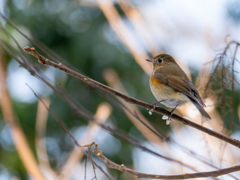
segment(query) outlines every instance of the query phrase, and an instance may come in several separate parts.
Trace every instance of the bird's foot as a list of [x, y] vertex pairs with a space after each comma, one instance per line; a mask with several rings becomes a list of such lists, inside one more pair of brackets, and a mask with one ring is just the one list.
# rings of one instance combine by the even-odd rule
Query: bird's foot
[[151, 109], [151, 111], [150, 109], [148, 113], [150, 114], [148, 115], [152, 115], [152, 113], [154, 110], [155, 109]]
[[179, 104], [178, 104], [172, 109], [171, 113], [166, 122], [167, 125], [169, 125], [171, 121], [171, 118], [175, 109], [176, 109]]
[[165, 115], [163, 115], [162, 118], [164, 120], [166, 120], [166, 124], [169, 125], [171, 121], [171, 119], [169, 119], [169, 117]]
[[156, 107], [157, 104], [166, 100], [160, 100], [162, 101], [158, 101], [152, 104], [153, 108], [149, 110], [149, 114], [152, 115], [152, 113]]
[[166, 125], [169, 125], [171, 121], [171, 119], [169, 119], [166, 121]]

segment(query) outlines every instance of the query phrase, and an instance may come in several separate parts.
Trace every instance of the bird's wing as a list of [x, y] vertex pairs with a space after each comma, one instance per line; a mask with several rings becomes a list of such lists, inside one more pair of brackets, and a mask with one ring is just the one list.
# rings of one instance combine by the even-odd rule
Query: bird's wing
[[194, 100], [199, 102], [201, 105], [206, 106], [203, 102], [202, 99], [199, 94], [197, 90], [191, 82], [190, 80], [183, 78], [182, 78], [178, 76], [170, 75], [165, 75], [158, 71], [157, 70], [154, 74], [155, 79], [156, 79], [160, 82], [166, 85], [171, 87], [177, 91], [178, 91], [184, 94], [188, 97]]

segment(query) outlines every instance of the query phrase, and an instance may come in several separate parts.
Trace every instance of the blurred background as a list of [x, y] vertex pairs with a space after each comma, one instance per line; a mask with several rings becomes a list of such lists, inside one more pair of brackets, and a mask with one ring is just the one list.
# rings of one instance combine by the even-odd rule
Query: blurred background
[[[214, 170], [240, 164], [240, 156], [239, 149], [204, 133], [175, 121], [167, 125], [160, 114], [149, 115], [148, 110], [130, 105], [109, 95], [105, 94], [58, 70], [37, 63], [36, 59], [20, 50], [15, 41], [19, 44], [21, 50], [26, 46], [33, 47], [47, 58], [63, 64], [93, 79], [140, 100], [151, 104], [156, 101], [149, 88], [149, 78], [152, 68], [145, 60], [161, 53], [170, 53], [189, 76], [203, 97], [212, 120], [204, 123], [195, 107], [190, 103], [179, 109], [176, 113], [221, 133], [239, 140], [240, 136], [240, 108], [239, 101], [240, 97], [239, 84], [240, 54], [235, 43], [228, 44], [233, 40], [240, 43], [240, 0], [204, 0], [200, 1], [180, 0], [46, 0], [39, 1], [28, 0], [0, 0], [1, 23], [0, 38], [1, 81], [0, 136], [0, 179], [84, 179], [86, 158], [74, 145], [71, 140], [54, 119], [41, 104], [26, 84], [33, 89], [65, 124], [72, 135], [84, 145], [93, 141], [99, 144], [99, 148], [103, 154], [115, 163], [122, 164], [137, 171], [164, 175], [190, 173]], [[173, 160], [167, 160], [143, 150], [97, 126], [78, 115], [73, 107], [68, 104], [64, 98], [39, 79], [35, 77], [16, 60], [21, 58], [21, 54], [26, 57], [30, 64], [44, 74], [46, 79], [56, 87], [64, 89], [64, 93], [86, 111], [90, 112], [98, 121], [123, 133], [128, 139], [132, 138], [144, 147]], [[109, 174], [116, 180], [135, 180], [134, 176], [114, 170], [108, 169], [106, 165], [94, 156], [94, 160]], [[86, 167], [86, 179], [94, 179], [94, 171], [90, 160]], [[144, 121], [164, 136], [158, 137], [137, 119]], [[222, 176], [218, 179], [240, 179], [240, 173], [236, 172], [229, 175]], [[96, 168], [97, 179], [104, 180], [108, 178]]]

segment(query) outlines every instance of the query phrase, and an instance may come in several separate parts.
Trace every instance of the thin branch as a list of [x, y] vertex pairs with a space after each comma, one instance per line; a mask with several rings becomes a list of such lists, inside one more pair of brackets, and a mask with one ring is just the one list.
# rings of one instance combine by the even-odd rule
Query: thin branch
[[[52, 116], [58, 123], [60, 126], [69, 137], [72, 141], [75, 146], [79, 147], [80, 150], [87, 156], [89, 156], [88, 152], [86, 152], [86, 150], [82, 147], [86, 147], [85, 146], [81, 146], [68, 130], [67, 127], [66, 127], [61, 119], [57, 117], [57, 115], [48, 107], [47, 106], [41, 98], [35, 93], [31, 87], [27, 85], [31, 90], [33, 93], [39, 100], [44, 106]], [[91, 160], [93, 164], [93, 168], [95, 172], [95, 166], [97, 166], [99, 170], [101, 170], [108, 178], [112, 180], [112, 178], [98, 165], [90, 158], [92, 157], [89, 157]]]
[[86, 180], [86, 174], [87, 168], [88, 156], [86, 156], [85, 165], [84, 180]]
[[[74, 71], [61, 64], [58, 64], [51, 61], [47, 59], [35, 51], [35, 48], [33, 48], [25, 47], [24, 49], [27, 53], [32, 55], [38, 59], [39, 63], [51, 66], [55, 68], [65, 72], [81, 80], [87, 84], [93, 87], [98, 88], [109, 93], [110, 93], [123, 99], [127, 102], [131, 104], [135, 104], [142, 107], [146, 109], [152, 109], [153, 107], [152, 105], [139, 100], [126, 95], [111, 88], [96, 81], [91, 79], [88, 77]], [[194, 122], [181, 117], [175, 114], [173, 114], [171, 119], [181, 122], [186, 125], [190, 126], [206, 133], [233, 145], [239, 148], [240, 148], [240, 141], [226, 136], [198, 124]], [[153, 110], [156, 112], [163, 115], [170, 116], [171, 113], [163, 108], [158, 107]]]
[[[80, 143], [78, 144], [85, 144], [93, 141], [97, 134], [101, 128], [101, 127], [96, 124], [96, 121], [100, 123], [104, 123], [108, 118], [110, 115], [112, 111], [112, 109], [110, 105], [108, 103], [104, 102], [98, 106], [96, 113], [94, 117], [95, 120], [91, 122], [90, 123], [88, 126], [84, 135], [78, 142]], [[79, 163], [84, 155], [83, 153], [79, 151], [78, 147], [75, 147], [66, 160], [57, 178], [55, 179], [68, 180], [66, 179], [71, 179], [71, 176], [75, 170], [76, 165]], [[87, 159], [85, 165], [85, 167], [87, 163]]]
[[101, 150], [98, 149], [98, 145], [97, 144], [93, 142], [92, 145], [96, 146], [95, 147], [93, 151], [94, 154], [100, 159], [104, 162], [106, 163], [109, 168], [114, 169], [131, 174], [138, 178], [157, 179], [189, 179], [193, 178], [210, 177], [216, 177], [227, 174], [233, 172], [240, 171], [240, 165], [236, 165], [232, 167], [218, 170], [214, 171], [203, 172], [195, 173], [189, 173], [177, 175], [159, 175], [142, 173], [138, 172], [124, 166], [124, 164], [120, 165], [117, 164], [113, 162], [107, 158], [103, 155]]
[[97, 168], [95, 168], [93, 159], [91, 153], [91, 147], [88, 148], [88, 153], [93, 167], [94, 174], [94, 178], [92, 178], [92, 180], [95, 179], [97, 180], [96, 172], [95, 169]]

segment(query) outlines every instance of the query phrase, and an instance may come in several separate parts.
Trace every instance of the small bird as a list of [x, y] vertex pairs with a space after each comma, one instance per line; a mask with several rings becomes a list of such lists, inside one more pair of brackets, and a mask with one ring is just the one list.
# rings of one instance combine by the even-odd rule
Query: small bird
[[[188, 102], [192, 102], [206, 119], [211, 119], [207, 112], [203, 108], [202, 106], [206, 107], [196, 88], [194, 86], [185, 73], [176, 62], [173, 57], [167, 54], [161, 54], [151, 59], [145, 59], [153, 64], [153, 70], [152, 74], [150, 78], [150, 87], [153, 94], [158, 101], [159, 102], [153, 103], [155, 109], [156, 103], [160, 103], [170, 108], [174, 108], [172, 109], [171, 116], [176, 108], [181, 106]], [[169, 120], [172, 119], [170, 115]], [[149, 111], [153, 111], [153, 109]]]

